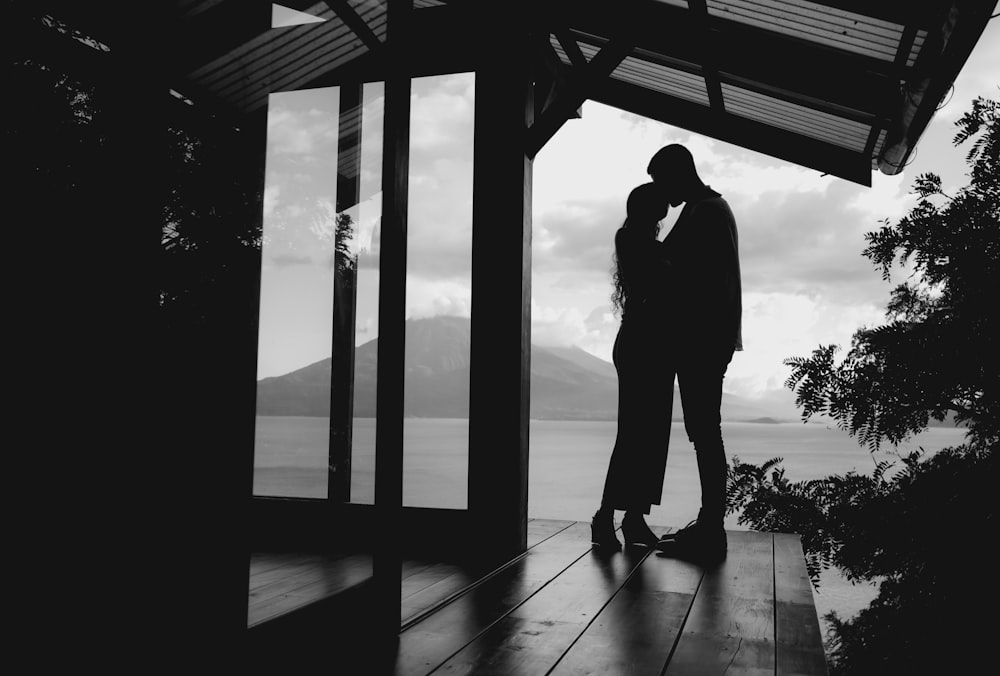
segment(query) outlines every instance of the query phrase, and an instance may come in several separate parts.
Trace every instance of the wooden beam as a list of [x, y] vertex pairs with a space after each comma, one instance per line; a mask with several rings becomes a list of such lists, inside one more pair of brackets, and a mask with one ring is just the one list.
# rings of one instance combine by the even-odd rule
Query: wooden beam
[[530, 361], [531, 235], [532, 162], [526, 152], [527, 127], [533, 118], [532, 84], [526, 35], [515, 37], [512, 45], [510, 33], [485, 46], [485, 52], [505, 47], [509, 58], [503, 62], [488, 59], [476, 70], [474, 179], [473, 184], [472, 305], [470, 367], [470, 408], [468, 505], [476, 531], [465, 535], [480, 554], [499, 561], [522, 552], [526, 547]]
[[354, 389], [357, 280], [357, 265], [356, 232], [360, 191], [361, 121], [362, 83], [346, 83], [340, 87], [338, 161], [336, 192], [334, 290], [329, 438], [328, 501], [332, 503], [350, 501]]
[[990, 4], [970, 0], [952, 3], [952, 11], [940, 26], [931, 31], [918, 56], [910, 77], [903, 85], [904, 91], [897, 104], [896, 124], [890, 128], [879, 159], [879, 169], [890, 175], [898, 174], [908, 162], [912, 151], [944, 96], [954, 81], [986, 27], [991, 15]]
[[858, 153], [731, 114], [719, 112], [698, 104], [609, 78], [592, 91], [592, 99], [627, 111], [766, 154], [867, 186], [871, 183], [870, 160]]
[[[905, 27], [900, 39], [895, 58], [895, 63], [898, 69], [902, 70], [905, 66], [917, 32], [916, 24], [912, 23]], [[892, 123], [890, 117], [895, 111], [887, 108], [885, 119], [872, 126], [864, 151], [865, 156], [873, 159], [873, 163], [877, 166], [878, 158], [874, 156], [875, 146], [883, 129], [888, 129]]]
[[719, 81], [749, 91], [839, 117], [845, 119], [868, 125], [886, 124], [887, 120], [886, 111], [882, 111], [878, 114], [841, 106], [824, 99], [819, 99], [797, 92], [770, 86], [759, 82], [725, 74], [719, 74]]
[[385, 85], [385, 96], [382, 173], [382, 208], [379, 273], [378, 345], [375, 502], [377, 531], [385, 536], [377, 540], [373, 563], [376, 592], [376, 616], [382, 638], [397, 638], [399, 629], [401, 585], [401, 554], [392, 534], [402, 511], [403, 466], [403, 428], [405, 361], [405, 319], [410, 119], [410, 98], [411, 84], [407, 61], [410, 42], [409, 21], [413, 11], [412, 0], [397, 0], [388, 4], [387, 39], [388, 75]]
[[699, 61], [702, 67], [702, 75], [705, 81], [708, 96], [711, 107], [724, 113], [725, 108], [719, 76], [719, 71], [715, 55], [717, 48], [708, 29], [709, 17], [706, 0], [689, 0], [688, 5], [694, 17], [693, 21], [700, 34], [701, 55]]
[[570, 63], [574, 68], [585, 69], [588, 63], [577, 42], [567, 29], [557, 29], [553, 31], [557, 39], [570, 61]]
[[[534, 39], [533, 64], [535, 68], [535, 87], [533, 96], [535, 105], [535, 118], [541, 117], [559, 97], [559, 92], [565, 89], [569, 84], [571, 67], [566, 65], [559, 57], [547, 36], [538, 36]], [[578, 118], [580, 114], [578, 109], [573, 115]]]
[[529, 158], [533, 158], [538, 152], [585, 101], [588, 97], [588, 92], [602, 80], [607, 78], [631, 51], [633, 44], [629, 39], [613, 39], [593, 57], [582, 74], [575, 72], [567, 86], [559, 94], [557, 99], [543, 116], [530, 126], [527, 152]]
[[350, 6], [346, 0], [323, 0], [330, 8], [358, 37], [369, 50], [375, 53], [381, 52], [383, 46], [366, 21]]

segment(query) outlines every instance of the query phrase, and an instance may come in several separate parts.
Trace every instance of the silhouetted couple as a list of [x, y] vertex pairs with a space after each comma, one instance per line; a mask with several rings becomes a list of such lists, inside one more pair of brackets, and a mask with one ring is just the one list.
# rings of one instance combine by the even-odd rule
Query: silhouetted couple
[[[662, 148], [650, 160], [647, 171], [653, 181], [636, 187], [628, 196], [625, 221], [615, 234], [614, 305], [622, 317], [612, 353], [619, 384], [618, 427], [600, 506], [592, 521], [592, 540], [598, 546], [620, 548], [615, 530], [614, 510], [625, 511], [621, 530], [626, 544], [654, 547], [668, 555], [710, 563], [725, 558], [727, 545], [724, 526], [727, 465], [721, 430], [722, 380], [735, 350], [741, 350], [741, 296], [737, 228], [728, 203], [699, 178], [691, 152], [676, 143]], [[696, 451], [702, 501], [698, 517], [683, 529], [659, 539], [643, 519], [661, 499], [670, 433], [675, 377], [679, 388], [686, 432]], [[670, 208], [685, 205], [672, 230], [661, 243], [658, 238], [660, 223]]]

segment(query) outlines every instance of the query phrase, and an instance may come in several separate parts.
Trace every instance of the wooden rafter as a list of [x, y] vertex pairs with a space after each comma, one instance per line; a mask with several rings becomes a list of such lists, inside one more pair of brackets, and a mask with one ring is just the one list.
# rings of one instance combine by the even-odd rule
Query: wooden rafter
[[[899, 70], [904, 67], [916, 36], [917, 30], [916, 24], [909, 24], [904, 27], [900, 40], [895, 59], [895, 65]], [[888, 128], [888, 119], [883, 122], [873, 125], [867, 141], [864, 152], [867, 157], [871, 157], [875, 151], [875, 146], [881, 131]]]
[[584, 69], [572, 68], [570, 78], [557, 94], [556, 99], [542, 116], [529, 128], [527, 155], [533, 158], [537, 153], [586, 100], [594, 86], [602, 80], [607, 78], [630, 52], [633, 46], [632, 41], [627, 38], [613, 39], [594, 56]]
[[[552, 45], [547, 36], [539, 35], [534, 40], [534, 49], [535, 81], [534, 100], [535, 114], [536, 118], [541, 117], [557, 101], [559, 92], [568, 86], [570, 68], [562, 62]], [[579, 108], [572, 116], [579, 117], [580, 113]]]
[[575, 68], [585, 68], [587, 64], [587, 60], [573, 36], [564, 28], [558, 28], [553, 31], [554, 34], [570, 61], [571, 65]]
[[717, 62], [715, 55], [716, 48], [708, 31], [709, 17], [706, 0], [689, 0], [688, 4], [693, 16], [693, 22], [699, 34], [699, 43], [701, 47], [701, 52], [699, 61], [702, 67], [702, 74], [711, 106], [715, 109], [721, 111], [725, 110]]
[[382, 46], [381, 42], [364, 19], [354, 10], [346, 0], [324, 0], [326, 4], [358, 37], [368, 49], [375, 53], [380, 53]]

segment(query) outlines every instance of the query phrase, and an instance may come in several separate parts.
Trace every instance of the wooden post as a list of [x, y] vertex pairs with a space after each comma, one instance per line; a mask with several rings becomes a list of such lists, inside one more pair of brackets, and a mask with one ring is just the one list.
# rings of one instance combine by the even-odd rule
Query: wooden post
[[407, 26], [412, 10], [412, 0], [395, 0], [388, 4], [386, 49], [388, 64], [385, 92], [382, 180], [382, 210], [379, 271], [379, 291], [375, 505], [375, 526], [382, 537], [375, 537], [373, 568], [376, 597], [375, 618], [381, 636], [397, 638], [400, 625], [401, 577], [401, 556], [397, 539], [391, 535], [401, 522], [402, 492], [406, 263], [410, 96], [411, 83], [406, 66]]
[[340, 87], [338, 161], [336, 204], [333, 329], [331, 371], [330, 432], [328, 487], [328, 500], [331, 505], [346, 502], [350, 500], [355, 356], [355, 341], [357, 282], [357, 248], [355, 244], [360, 186], [362, 83], [346, 83]]
[[527, 527], [530, 348], [531, 212], [532, 161], [526, 154], [527, 130], [534, 116], [528, 42], [522, 28], [513, 20], [509, 30], [484, 30], [483, 35], [503, 35], [503, 45], [483, 46], [483, 54], [505, 56], [485, 62], [476, 70], [472, 286], [470, 417], [468, 503], [472, 524], [483, 539], [474, 546], [488, 557], [499, 561], [525, 551]]

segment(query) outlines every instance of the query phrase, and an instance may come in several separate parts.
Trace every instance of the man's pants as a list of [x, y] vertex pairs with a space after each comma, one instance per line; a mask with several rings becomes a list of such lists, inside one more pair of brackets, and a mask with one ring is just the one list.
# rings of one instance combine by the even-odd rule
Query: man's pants
[[676, 375], [681, 398], [686, 433], [695, 448], [701, 486], [702, 500], [699, 522], [709, 525], [722, 525], [725, 514], [727, 469], [725, 450], [721, 430], [721, 406], [723, 377], [733, 356], [733, 351], [711, 352], [691, 350], [682, 353], [677, 361]]

